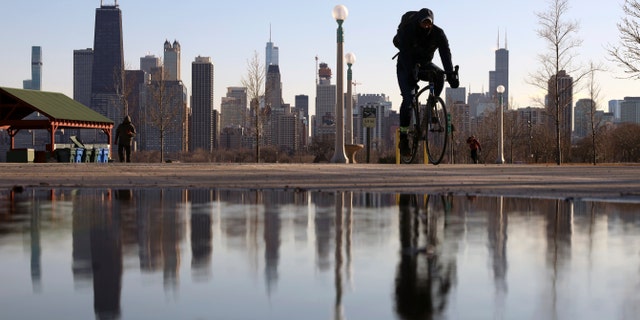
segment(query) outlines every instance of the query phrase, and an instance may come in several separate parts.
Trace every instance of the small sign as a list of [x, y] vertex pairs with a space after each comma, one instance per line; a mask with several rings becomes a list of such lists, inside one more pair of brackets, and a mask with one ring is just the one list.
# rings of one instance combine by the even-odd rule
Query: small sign
[[367, 128], [374, 128], [376, 125], [376, 113], [377, 109], [372, 107], [366, 107], [364, 108], [363, 109], [363, 126]]

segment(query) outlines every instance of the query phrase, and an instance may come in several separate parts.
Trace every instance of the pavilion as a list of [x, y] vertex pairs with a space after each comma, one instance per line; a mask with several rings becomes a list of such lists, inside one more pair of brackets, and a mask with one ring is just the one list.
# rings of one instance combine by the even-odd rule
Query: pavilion
[[[47, 146], [47, 151], [52, 151], [55, 147], [55, 132], [60, 129], [101, 129], [107, 136], [107, 145], [111, 143], [114, 121], [61, 93], [0, 87], [0, 129], [6, 129], [11, 139], [10, 149], [14, 150], [14, 137], [22, 129], [47, 130], [50, 134], [50, 142]], [[37, 112], [47, 119], [25, 119], [28, 115]]]

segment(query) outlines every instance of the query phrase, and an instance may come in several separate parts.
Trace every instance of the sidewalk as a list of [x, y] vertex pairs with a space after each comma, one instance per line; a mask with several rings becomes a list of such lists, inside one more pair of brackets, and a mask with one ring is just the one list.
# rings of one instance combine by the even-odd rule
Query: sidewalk
[[516, 196], [521, 197], [581, 198], [640, 201], [640, 165], [561, 165], [437, 165], [347, 164], [228, 164], [174, 163], [164, 164], [134, 163], [127, 164], [113, 163], [106, 164], [94, 163], [0, 163], [0, 188], [10, 188], [17, 186], [28, 188], [154, 188], [158, 187], [183, 188], [260, 189], [294, 189], [320, 191], [343, 190], [348, 191], [437, 193]]

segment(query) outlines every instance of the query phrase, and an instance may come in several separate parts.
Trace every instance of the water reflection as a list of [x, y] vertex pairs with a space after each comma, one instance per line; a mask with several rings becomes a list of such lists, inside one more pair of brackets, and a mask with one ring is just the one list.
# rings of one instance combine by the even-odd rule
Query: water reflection
[[410, 194], [389, 194], [338, 192], [294, 192], [259, 190], [159, 189], [100, 190], [96, 189], [16, 190], [0, 191], [0, 260], [4, 264], [0, 276], [0, 307], [9, 318], [66, 318], [130, 319], [145, 318], [167, 319], [186, 318], [219, 319], [327, 319], [538, 318], [573, 319], [606, 318], [633, 319], [640, 311], [640, 220], [638, 204], [566, 200]]

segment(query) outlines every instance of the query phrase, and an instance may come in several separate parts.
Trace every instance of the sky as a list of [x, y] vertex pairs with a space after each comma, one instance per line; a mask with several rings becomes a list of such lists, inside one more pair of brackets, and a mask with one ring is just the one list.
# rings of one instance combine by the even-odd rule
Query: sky
[[[357, 58], [353, 66], [354, 93], [371, 94], [384, 94], [390, 98], [393, 110], [398, 110], [401, 99], [396, 81], [393, 39], [401, 16], [406, 11], [428, 7], [434, 11], [436, 24], [445, 30], [450, 43], [454, 64], [460, 65], [460, 83], [470, 93], [485, 92], [489, 85], [489, 71], [495, 70], [495, 50], [506, 45], [510, 55], [510, 100], [514, 108], [531, 106], [546, 93], [527, 82], [528, 76], [540, 70], [537, 55], [549, 52], [545, 43], [535, 32], [540, 27], [535, 13], [546, 11], [550, 4], [547, 0], [525, 1], [500, 0], [418, 1], [345, 0], [341, 2], [319, 0], [221, 1], [119, 0], [118, 4], [122, 12], [125, 62], [127, 69], [139, 69], [140, 57], [150, 54], [163, 57], [163, 42], [177, 40], [181, 45], [182, 80], [191, 93], [191, 64], [197, 56], [211, 57], [214, 65], [214, 107], [220, 111], [220, 98], [226, 95], [227, 87], [240, 86], [242, 78], [246, 77], [248, 64], [256, 51], [264, 64], [266, 42], [270, 40], [279, 48], [279, 64], [285, 103], [294, 104], [296, 95], [309, 95], [311, 115], [315, 113], [315, 87], [317, 62], [326, 62], [333, 71], [335, 84], [336, 62], [336, 23], [332, 16], [332, 9], [339, 4], [345, 5], [350, 13], [344, 23], [344, 53], [353, 52]], [[30, 64], [31, 46], [42, 46], [43, 70], [42, 90], [60, 92], [73, 97], [73, 50], [93, 47], [95, 11], [100, 5], [100, 0], [62, 0], [58, 1], [24, 0], [3, 3], [0, 30], [4, 49], [0, 61], [0, 86], [22, 88], [22, 81], [31, 77]], [[567, 19], [577, 21], [581, 27], [575, 37], [584, 41], [577, 52], [576, 64], [587, 64], [591, 61], [602, 63], [608, 71], [598, 73], [597, 80], [601, 89], [599, 104], [605, 109], [607, 101], [632, 96], [640, 96], [640, 80], [625, 79], [622, 70], [609, 60], [606, 48], [619, 42], [619, 35], [616, 25], [623, 16], [621, 6], [624, 0], [609, 0], [605, 6], [601, 0], [571, 0]], [[588, 96], [585, 92], [575, 92], [575, 99]], [[441, 66], [437, 53], [433, 61]], [[113, 4], [115, 0], [104, 0], [106, 4]]]

